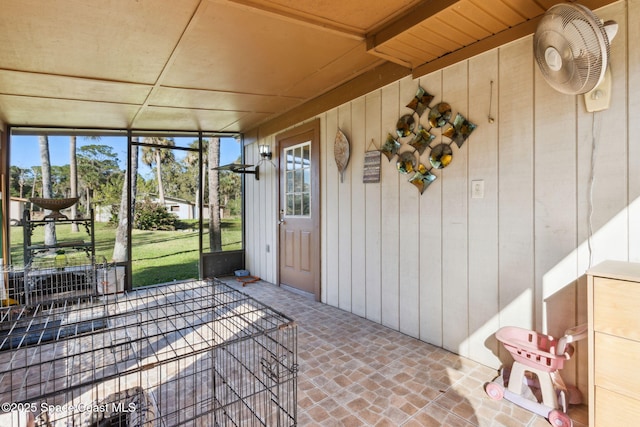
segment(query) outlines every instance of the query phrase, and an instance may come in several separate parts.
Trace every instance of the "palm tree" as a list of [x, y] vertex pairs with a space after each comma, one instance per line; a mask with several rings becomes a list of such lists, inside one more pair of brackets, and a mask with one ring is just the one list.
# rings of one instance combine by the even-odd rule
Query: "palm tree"
[[36, 190], [37, 182], [40, 177], [40, 175], [42, 167], [34, 166], [32, 166], [33, 178], [33, 184], [31, 190], [31, 198], [36, 197]]
[[24, 170], [20, 170], [20, 174], [18, 178], [19, 192], [19, 197], [22, 198], [23, 196], [24, 186], [26, 182], [25, 179], [25, 172]]
[[[77, 169], [76, 146], [76, 136], [71, 135], [70, 138], [70, 145], [69, 143], [70, 151], [70, 197], [77, 197]], [[73, 219], [77, 218], [77, 204], [71, 205], [71, 218]], [[71, 225], [71, 231], [76, 233], [79, 232], [79, 227], [78, 223], [73, 222]]]
[[[129, 165], [130, 171], [129, 175], [130, 180], [124, 179], [121, 200], [118, 217], [118, 223], [112, 259], [115, 262], [123, 262], [127, 260], [127, 247], [128, 225], [129, 216], [127, 208], [129, 207], [131, 211], [131, 216], [135, 205], [137, 188], [138, 160], [138, 145], [132, 145], [131, 150], [131, 160]], [[128, 203], [128, 190], [129, 180], [131, 187], [131, 203]], [[134, 137], [132, 142], [138, 143], [138, 138]]]
[[[48, 137], [45, 135], [39, 135], [39, 147], [41, 162], [42, 186], [42, 198], [49, 198], [52, 196], [51, 181], [51, 169], [49, 147]], [[55, 223], [51, 221], [44, 227], [44, 244], [54, 246], [56, 243]]]
[[28, 184], [28, 176], [32, 173], [30, 169], [25, 169], [17, 166], [13, 165], [10, 168], [10, 172], [11, 186], [12, 194], [16, 194], [16, 190], [18, 197], [23, 198], [25, 192], [25, 188]]
[[208, 142], [208, 150], [207, 148], [208, 157], [207, 162], [209, 170], [208, 182], [209, 184], [209, 229], [210, 251], [222, 251], [221, 236], [221, 225], [219, 195], [219, 171], [214, 169], [219, 166], [220, 156], [220, 137], [211, 137]]
[[[200, 216], [200, 192], [205, 190], [207, 163], [207, 159], [205, 156], [202, 160], [202, 174], [199, 170], [196, 174], [201, 180], [201, 185], [197, 186], [196, 190], [195, 199], [195, 203], [197, 218], [201, 217]], [[191, 151], [186, 154], [185, 161], [188, 166], [189, 166], [189, 170], [197, 170], [199, 164], [199, 160], [201, 156], [201, 151]], [[199, 141], [197, 140], [190, 143], [190, 148], [197, 149], [199, 148]], [[204, 151], [206, 148], [207, 144], [205, 140], [202, 147]]]
[[160, 204], [164, 206], [165, 204], [165, 197], [161, 169], [162, 164], [171, 161], [175, 160], [173, 153], [168, 149], [157, 146], [166, 146], [170, 147], [175, 145], [174, 141], [170, 138], [154, 137], [146, 137], [143, 142], [154, 146], [150, 146], [142, 148], [142, 160], [145, 165], [152, 167], [155, 165], [156, 171], [158, 190], [158, 196]]

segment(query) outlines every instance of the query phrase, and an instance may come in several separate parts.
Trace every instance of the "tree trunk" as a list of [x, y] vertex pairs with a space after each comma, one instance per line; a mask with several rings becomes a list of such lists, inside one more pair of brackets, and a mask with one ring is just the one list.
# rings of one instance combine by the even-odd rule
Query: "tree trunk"
[[31, 191], [31, 198], [34, 198], [36, 195], [36, 190], [37, 182], [39, 175], [37, 169], [34, 167], [32, 168], [33, 172], [33, 183]]
[[[205, 190], [206, 186], [206, 180], [208, 175], [207, 172], [206, 161], [203, 161], [199, 164], [201, 165], [199, 174], [200, 184], [196, 191], [196, 198], [197, 214], [198, 220], [203, 212], [203, 209], [201, 209], [201, 204], [204, 208], [204, 194], [206, 194]], [[198, 156], [202, 156], [202, 151], [200, 151]]]
[[[139, 147], [136, 145], [131, 147], [131, 160], [128, 166], [130, 171], [129, 180], [125, 179], [123, 185], [120, 207], [118, 217], [118, 224], [116, 232], [116, 236], [112, 260], [115, 262], [122, 262], [127, 261], [128, 222], [129, 218], [128, 212], [130, 212], [132, 218], [134, 212], [137, 187], [138, 151]], [[132, 204], [127, 201], [129, 181], [131, 184], [131, 190]], [[134, 142], [138, 142], [138, 138], [134, 138]], [[126, 210], [130, 207], [130, 211]]]
[[[39, 147], [41, 162], [42, 184], [42, 198], [52, 198], [50, 167], [51, 169], [48, 139], [47, 135], [41, 135], [39, 138]], [[44, 245], [56, 245], [56, 238], [55, 225], [54, 221], [50, 221], [44, 228]], [[52, 211], [45, 210], [46, 215]]]
[[[200, 183], [196, 192], [196, 201], [198, 220], [200, 217], [202, 212], [201, 203], [204, 207], [204, 194], [206, 194], [205, 190], [208, 176], [207, 171], [207, 159], [203, 159], [199, 163], [200, 169], [199, 173]], [[202, 147], [200, 149], [198, 156], [199, 160], [202, 156]]]
[[219, 195], [219, 171], [211, 169], [219, 166], [220, 154], [220, 140], [217, 136], [209, 139], [208, 145], [209, 191], [209, 229], [210, 251], [213, 252], [222, 250], [221, 237], [221, 225]]
[[24, 170], [21, 170], [20, 173], [18, 181], [19, 187], [19, 197], [22, 198], [23, 198], [23, 194], [25, 182], [24, 175]]
[[[70, 197], [77, 197], [77, 169], [76, 146], [76, 136], [70, 136], [70, 144], [69, 148], [70, 152]], [[73, 219], [78, 218], [77, 203], [71, 207], [71, 218]], [[78, 223], [73, 222], [71, 225], [71, 231], [75, 233], [79, 232], [79, 227]]]
[[155, 148], [156, 165], [157, 179], [158, 183], [159, 203], [163, 206], [165, 206], [165, 197], [163, 184], [161, 170], [162, 158], [161, 153], [159, 148]]

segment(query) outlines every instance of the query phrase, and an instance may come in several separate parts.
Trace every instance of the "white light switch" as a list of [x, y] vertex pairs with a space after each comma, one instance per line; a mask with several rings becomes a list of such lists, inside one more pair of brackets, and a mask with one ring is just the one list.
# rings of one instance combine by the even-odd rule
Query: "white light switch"
[[472, 181], [471, 182], [471, 197], [475, 199], [480, 199], [484, 198], [484, 180], [474, 180]]

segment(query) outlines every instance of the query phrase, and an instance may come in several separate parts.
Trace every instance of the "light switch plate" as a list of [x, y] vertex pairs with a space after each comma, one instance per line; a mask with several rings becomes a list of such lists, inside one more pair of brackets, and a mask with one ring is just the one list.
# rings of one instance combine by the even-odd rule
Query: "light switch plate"
[[472, 180], [471, 183], [471, 197], [475, 199], [480, 199], [484, 198], [484, 180]]

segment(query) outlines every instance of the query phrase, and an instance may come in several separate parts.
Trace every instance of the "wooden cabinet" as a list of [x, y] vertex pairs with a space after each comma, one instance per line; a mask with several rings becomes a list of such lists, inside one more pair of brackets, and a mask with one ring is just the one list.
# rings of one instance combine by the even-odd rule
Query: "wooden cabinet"
[[619, 426], [636, 425], [640, 417], [640, 264], [615, 261], [606, 261], [588, 270], [589, 360], [589, 426]]

